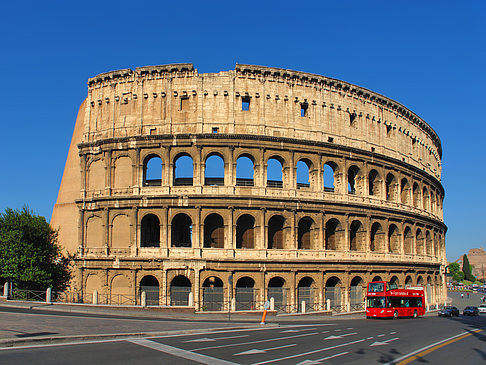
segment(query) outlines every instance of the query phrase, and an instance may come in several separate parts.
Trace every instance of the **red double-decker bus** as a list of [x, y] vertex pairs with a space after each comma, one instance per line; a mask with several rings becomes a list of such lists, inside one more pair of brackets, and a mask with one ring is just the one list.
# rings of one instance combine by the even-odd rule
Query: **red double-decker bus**
[[416, 287], [404, 289], [400, 289], [395, 285], [382, 281], [377, 281], [368, 283], [366, 313], [367, 318], [392, 318], [396, 319], [399, 317], [414, 317], [423, 316], [425, 313], [424, 287]]

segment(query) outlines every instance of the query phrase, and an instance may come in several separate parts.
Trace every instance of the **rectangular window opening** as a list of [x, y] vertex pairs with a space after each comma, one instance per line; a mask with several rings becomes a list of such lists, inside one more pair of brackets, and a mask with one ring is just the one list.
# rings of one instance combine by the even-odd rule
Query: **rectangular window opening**
[[217, 134], [219, 130], [219, 128], [217, 127], [213, 127], [212, 129], [212, 133], [215, 134]]
[[250, 107], [250, 97], [248, 96], [243, 96], [241, 100], [242, 100], [242, 111], [249, 111]]
[[181, 97], [180, 102], [181, 100], [180, 109], [182, 111], [187, 111], [189, 108], [189, 97]]
[[307, 102], [303, 102], [305, 103], [301, 103], [301, 111], [300, 116], [303, 117], [307, 117], [308, 115], [308, 106]]
[[328, 137], [328, 142], [331, 143], [335, 140], [334, 139], [333, 137]]

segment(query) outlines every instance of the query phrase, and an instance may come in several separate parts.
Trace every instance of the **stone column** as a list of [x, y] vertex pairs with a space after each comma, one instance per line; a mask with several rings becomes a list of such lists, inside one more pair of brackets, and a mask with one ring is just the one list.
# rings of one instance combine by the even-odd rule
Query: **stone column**
[[168, 235], [169, 237], [168, 230], [168, 208], [166, 207], [162, 209], [162, 220], [160, 230], [160, 247], [164, 250], [165, 254], [166, 256], [167, 254], [167, 249], [169, 248]]
[[266, 250], [268, 247], [268, 226], [266, 222], [266, 208], [265, 210], [264, 208], [260, 210], [260, 221], [261, 227], [260, 232], [261, 236], [257, 248]]
[[234, 234], [233, 230], [234, 224], [234, 208], [232, 207], [228, 207], [229, 214], [228, 215], [228, 219], [225, 226], [225, 239], [224, 248], [228, 250], [229, 249], [233, 249], [235, 248], [234, 241]]

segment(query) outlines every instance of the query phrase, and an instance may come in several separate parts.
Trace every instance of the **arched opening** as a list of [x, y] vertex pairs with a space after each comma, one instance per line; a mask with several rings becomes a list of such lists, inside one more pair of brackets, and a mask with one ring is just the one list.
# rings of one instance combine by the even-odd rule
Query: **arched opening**
[[386, 200], [391, 201], [397, 201], [396, 190], [396, 186], [397, 184], [396, 179], [394, 175], [390, 173], [388, 173], [386, 177], [386, 182], [385, 186], [386, 194]]
[[251, 215], [245, 214], [238, 218], [237, 222], [236, 231], [236, 248], [252, 249], [255, 248], [255, 220]]
[[224, 248], [224, 223], [223, 218], [218, 214], [214, 213], [207, 216], [204, 222], [204, 248]]
[[329, 299], [330, 303], [331, 310], [338, 312], [342, 312], [341, 295], [341, 281], [336, 277], [334, 276], [329, 278], [326, 282], [325, 287], [325, 295], [326, 303]]
[[399, 287], [399, 280], [397, 276], [392, 276], [392, 277], [389, 282], [389, 290], [396, 289], [400, 288]]
[[350, 286], [350, 310], [355, 311], [364, 310], [364, 292], [363, 290], [364, 282], [362, 278], [356, 275], [351, 281]]
[[417, 183], [414, 183], [413, 186], [413, 204], [415, 208], [419, 208], [420, 206], [420, 191], [419, 187]]
[[189, 306], [189, 295], [191, 292], [192, 286], [190, 280], [186, 277], [182, 275], [178, 275], [172, 279], [170, 286], [170, 297], [171, 295], [170, 302], [171, 306]]
[[369, 195], [372, 196], [379, 196], [380, 194], [380, 183], [381, 185], [380, 177], [379, 173], [375, 170], [374, 169], [369, 172], [368, 181], [369, 179]]
[[433, 303], [432, 288], [432, 280], [430, 276], [427, 277], [426, 290], [426, 297], [425, 299], [427, 304], [429, 305]]
[[359, 251], [363, 250], [366, 236], [366, 232], [363, 225], [360, 221], [356, 220], [355, 220], [351, 223], [349, 231], [349, 247], [350, 251]]
[[426, 231], [426, 236], [425, 234], [426, 240], [426, 246], [425, 244], [426, 250], [426, 254], [430, 256], [431, 254], [432, 256], [432, 247], [433, 243], [432, 241], [432, 237], [429, 231]]
[[171, 247], [192, 247], [192, 220], [188, 215], [183, 213], [179, 213], [172, 219], [171, 230]]
[[412, 254], [413, 252], [413, 236], [410, 228], [408, 227], [406, 227], [404, 231], [404, 250], [405, 254]]
[[253, 157], [249, 155], [242, 155], [237, 159], [236, 164], [236, 186], [254, 186], [254, 166]]
[[160, 247], [160, 222], [157, 216], [153, 214], [147, 214], [142, 218], [141, 223], [141, 247]]
[[399, 231], [396, 225], [392, 223], [389, 227], [388, 233], [389, 251], [389, 252], [394, 253], [399, 253], [400, 251], [400, 236]]
[[340, 222], [336, 219], [333, 218], [326, 222], [325, 243], [325, 249], [328, 250], [336, 250], [340, 248], [340, 244], [339, 239], [341, 227]]
[[283, 249], [285, 244], [284, 229], [284, 225], [285, 219], [279, 215], [271, 217], [268, 223], [268, 249]]
[[417, 279], [417, 286], [424, 286], [424, 280], [422, 276], [418, 276]]
[[300, 312], [302, 309], [302, 302], [305, 301], [305, 308], [306, 312], [310, 311], [314, 311], [314, 300], [315, 296], [314, 289], [312, 286], [314, 282], [313, 278], [308, 277], [304, 277], [299, 281], [297, 290], [298, 290], [297, 296], [298, 300], [298, 307]]
[[312, 235], [314, 222], [310, 217], [305, 217], [300, 219], [298, 225], [298, 249], [313, 249], [314, 245], [313, 234]]
[[140, 294], [145, 291], [146, 299], [146, 306], [159, 306], [159, 282], [155, 277], [151, 275], [147, 275], [142, 278], [140, 282]]
[[404, 177], [401, 181], [401, 203], [404, 204], [409, 205], [410, 203], [410, 187], [407, 179], [405, 178]]
[[275, 310], [278, 311], [288, 312], [287, 303], [287, 290], [285, 287], [284, 289], [285, 281], [282, 277], [274, 277], [269, 280], [268, 285], [268, 299], [274, 297], [274, 302]]
[[405, 280], [405, 287], [407, 288], [413, 286], [413, 281], [411, 276], [407, 276]]
[[380, 223], [376, 222], [372, 224], [372, 225], [370, 233], [370, 251], [375, 252], [383, 252], [385, 247], [384, 242], [384, 232]]
[[193, 160], [191, 156], [187, 154], [180, 154], [175, 158], [174, 165], [174, 186], [193, 186], [193, 175], [194, 171], [193, 166]]
[[372, 281], [373, 282], [379, 281], [383, 281], [381, 277], [382, 276], [375, 276]]
[[220, 311], [224, 309], [224, 288], [223, 281], [219, 278], [215, 276], [212, 276], [205, 279], [203, 283], [203, 310], [208, 311]]
[[358, 167], [353, 165], [348, 170], [348, 194], [356, 194], [356, 188], [357, 182], [356, 184], [357, 177], [360, 171]]
[[283, 188], [283, 160], [277, 157], [273, 157], [268, 159], [267, 164], [267, 187], [274, 188]]
[[306, 159], [303, 159], [297, 162], [297, 164], [296, 179], [297, 177], [296, 183], [297, 181], [297, 189], [308, 188], [310, 188], [310, 176], [309, 178], [310, 173], [309, 172], [312, 165], [310, 161]]
[[425, 210], [429, 210], [430, 196], [426, 187], [424, 187], [423, 190], [423, 209]]
[[424, 255], [424, 236], [422, 231], [420, 230], [422, 229], [417, 229], [416, 234], [416, 254], [419, 255]]
[[218, 154], [210, 154], [207, 158], [205, 164], [205, 186], [224, 186], [224, 161], [222, 157]]
[[162, 159], [158, 155], [152, 154], [144, 158], [143, 167], [143, 185], [148, 186], [161, 186], [162, 176]]
[[334, 184], [335, 177], [335, 173], [337, 169], [337, 165], [333, 162], [328, 162], [324, 165], [323, 174], [324, 192], [334, 192], [335, 187]]
[[254, 310], [256, 305], [255, 300], [255, 292], [254, 285], [255, 283], [253, 279], [249, 277], [243, 277], [237, 280], [235, 290], [236, 310]]
[[435, 213], [436, 209], [436, 197], [434, 191], [432, 191], [430, 195], [431, 199], [431, 205], [430, 209], [432, 213]]

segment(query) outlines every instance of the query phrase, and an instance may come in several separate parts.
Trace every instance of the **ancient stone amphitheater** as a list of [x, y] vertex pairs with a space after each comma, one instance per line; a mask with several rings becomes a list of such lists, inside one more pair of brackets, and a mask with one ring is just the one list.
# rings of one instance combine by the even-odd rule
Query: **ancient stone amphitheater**
[[80, 108], [51, 225], [59, 230], [60, 243], [76, 256], [74, 289], [82, 292], [85, 301], [118, 304], [141, 304], [142, 291], [148, 305], [193, 307], [197, 310], [257, 310], [269, 298], [276, 310], [288, 312], [318, 310], [349, 311], [362, 309], [366, 282], [379, 279], [397, 283], [399, 287], [424, 285], [429, 306], [445, 302], [445, 230], [442, 207], [444, 192], [441, 182], [441, 142], [432, 128], [421, 118], [397, 102], [369, 90], [342, 81], [308, 73], [268, 67], [238, 64], [234, 70], [201, 74], [190, 64], [172, 64], [120, 70], [101, 74], [88, 80], [88, 95]]

